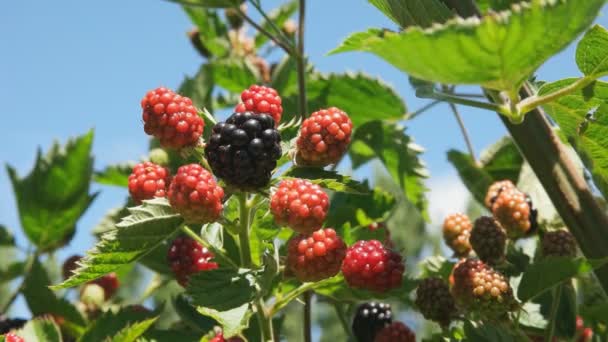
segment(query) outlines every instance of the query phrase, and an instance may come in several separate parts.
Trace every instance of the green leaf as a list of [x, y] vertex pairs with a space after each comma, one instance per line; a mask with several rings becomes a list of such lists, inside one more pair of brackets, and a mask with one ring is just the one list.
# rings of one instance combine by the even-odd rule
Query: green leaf
[[238, 6], [243, 0], [167, 0], [169, 1], [181, 4], [185, 6], [201, 6], [211, 8], [226, 8]]
[[85, 326], [86, 322], [78, 310], [69, 302], [62, 298], [57, 298], [55, 294], [48, 287], [51, 283], [47, 273], [39, 262], [35, 260], [32, 265], [30, 272], [26, 276], [22, 292], [28, 305], [30, 312], [34, 315], [38, 315], [51, 314], [62, 317], [67, 321], [76, 325]]
[[473, 196], [479, 203], [484, 203], [485, 196], [488, 189], [494, 180], [485, 170], [477, 166], [475, 162], [470, 155], [456, 150], [450, 150], [448, 153], [448, 159], [456, 169], [462, 181]]
[[404, 134], [404, 128], [398, 125], [379, 121], [371, 121], [358, 128], [353, 136], [349, 152], [354, 170], [373, 159], [379, 159], [384, 165], [396, 184], [402, 189], [408, 200], [416, 206], [421, 212], [425, 213], [427, 204], [425, 196], [426, 188], [422, 180], [428, 176], [428, 172], [419, 157], [421, 153], [421, 148], [414, 144], [411, 138]]
[[209, 317], [200, 314], [184, 295], [178, 295], [173, 301], [173, 305], [177, 313], [185, 324], [189, 327], [198, 331], [205, 333], [213, 329], [217, 322]]
[[[546, 111], [558, 124], [562, 133], [573, 143], [574, 147], [581, 156], [583, 161], [590, 171], [597, 186], [604, 196], [608, 196], [608, 83], [596, 81], [583, 89], [560, 98], [543, 106]], [[539, 91], [540, 96], [548, 94], [572, 84], [577, 79], [565, 79], [552, 83], [545, 84]]]
[[291, 56], [285, 56], [276, 66], [273, 70], [271, 77], [271, 84], [274, 89], [283, 97], [289, 94], [293, 94], [297, 92], [297, 74], [296, 70], [297, 66], [297, 62], [295, 58]]
[[120, 187], [128, 187], [128, 178], [132, 171], [134, 163], [125, 163], [123, 164], [111, 165], [105, 168], [104, 170], [95, 172], [93, 177], [94, 181], [100, 184], [117, 186]]
[[212, 56], [218, 57], [222, 57], [226, 55], [230, 48], [230, 43], [226, 37], [227, 29], [225, 24], [221, 19], [217, 11], [199, 7], [184, 6], [184, 10], [188, 15], [193, 23], [197, 26], [200, 41], [204, 48], [208, 50]]
[[587, 76], [600, 77], [608, 73], [608, 30], [599, 25], [594, 25], [584, 36], [577, 46], [576, 57], [576, 62], [580, 70]]
[[565, 338], [572, 339], [576, 334], [576, 319], [578, 315], [577, 304], [577, 299], [576, 292], [571, 282], [562, 285], [561, 298], [552, 297], [553, 301], [558, 300], [558, 307], [556, 317], [556, 321], [561, 323], [556, 325], [556, 335]]
[[586, 322], [588, 320], [592, 321], [596, 321], [604, 324], [608, 324], [608, 301], [604, 300], [604, 301], [592, 305], [582, 306], [582, 307], [580, 312]]
[[252, 301], [256, 294], [255, 279], [253, 272], [247, 269], [241, 269], [237, 270], [220, 268], [203, 272], [199, 272], [191, 276], [188, 283], [187, 292], [193, 299], [193, 304], [220, 311], [225, 311], [233, 309]]
[[518, 297], [523, 302], [527, 301], [536, 296], [571, 278], [583, 275], [591, 271], [608, 263], [608, 258], [593, 260], [587, 260], [583, 258], [553, 257], [547, 257], [530, 265], [523, 274], [518, 290]]
[[165, 342], [169, 341], [190, 342], [199, 342], [204, 341], [202, 338], [203, 333], [198, 333], [190, 331], [186, 331], [183, 329], [160, 330], [152, 328], [147, 331], [144, 335], [145, 336], [137, 341], [142, 342]]
[[132, 307], [126, 307], [117, 312], [109, 311], [104, 312], [100, 317], [93, 322], [79, 339], [78, 342], [92, 342], [105, 341], [113, 336], [120, 333], [122, 330], [131, 326], [138, 322], [144, 322], [156, 316], [156, 313], [137, 310]]
[[432, 277], [439, 277], [447, 281], [455, 263], [446, 259], [442, 256], [433, 256], [426, 259], [420, 263], [421, 277], [425, 278]]
[[321, 168], [307, 167], [294, 167], [284, 173], [282, 177], [291, 178], [297, 178], [306, 179], [326, 189], [337, 192], [342, 192], [360, 194], [369, 194], [371, 191], [367, 185], [354, 180], [350, 177], [341, 175], [334, 171], [325, 170]]
[[484, 324], [467, 320], [466, 320], [464, 324], [464, 330], [466, 337], [466, 341], [477, 342], [485, 341], [502, 342], [511, 342], [520, 341], [520, 339], [504, 328], [497, 324]]
[[323, 281], [317, 284], [314, 289], [315, 292], [341, 302], [357, 302], [365, 300], [395, 298], [407, 304], [412, 303], [409, 299], [409, 293], [413, 291], [418, 285], [418, 281], [404, 276], [402, 284], [399, 288], [393, 289], [384, 293], [380, 293], [364, 290], [351, 288], [346, 282], [342, 274], [338, 275]]
[[41, 318], [39, 318], [28, 321], [23, 328], [16, 331], [16, 335], [20, 336], [22, 338], [26, 341], [55, 342], [61, 342], [62, 340], [60, 330], [53, 320]]
[[12, 281], [22, 275], [25, 270], [25, 263], [21, 261], [15, 261], [7, 265], [3, 265], [0, 269], [0, 284]]
[[69, 279], [60, 284], [52, 287], [57, 289], [75, 286], [100, 277], [136, 261], [156, 248], [174, 234], [183, 221], [180, 215], [174, 212], [165, 198], [157, 198], [152, 200], [146, 201], [140, 206], [128, 209], [131, 215], [126, 217], [117, 225], [117, 229], [110, 231], [102, 236], [102, 240], [98, 243], [96, 247], [88, 252], [86, 257], [81, 261], [81, 265]]
[[120, 331], [112, 338], [112, 342], [134, 342], [150, 328], [156, 321], [159, 317], [154, 317], [156, 318], [151, 318], [140, 322], [136, 322], [124, 328]]
[[[297, 11], [298, 7], [298, 2], [294, 0], [289, 1], [284, 3], [280, 6], [272, 11], [268, 15], [269, 19], [273, 22], [276, 27], [281, 28], [286, 21]], [[263, 34], [258, 32], [255, 36], [255, 47], [259, 48], [263, 45], [269, 40], [267, 36]], [[271, 24], [265, 20], [261, 25], [267, 32], [274, 32]]]
[[116, 228], [116, 224], [120, 222], [123, 218], [129, 215], [128, 207], [130, 200], [125, 206], [114, 208], [109, 210], [96, 226], [92, 230], [93, 234], [100, 236], [101, 235]]
[[489, 10], [498, 11], [502, 11], [510, 9], [514, 4], [520, 3], [526, 1], [530, 0], [476, 0], [477, 6], [481, 11], [485, 12]]
[[[186, 76], [179, 89], [178, 93], [184, 96], [190, 97], [197, 108], [205, 108], [210, 111], [212, 111], [212, 94], [214, 86], [214, 79], [207, 69], [206, 65], [202, 65], [201, 67], [194, 77], [188, 77]], [[210, 124], [206, 120], [205, 124]]]
[[210, 75], [217, 85], [231, 92], [239, 93], [248, 88], [249, 86], [258, 82], [258, 78], [257, 71], [251, 63], [243, 59], [227, 59], [215, 60], [203, 66], [203, 70]]
[[428, 29], [412, 27], [398, 33], [385, 30], [373, 29], [352, 35], [337, 48], [331, 54], [350, 51], [363, 51], [375, 54], [399, 69], [415, 77], [426, 80], [449, 84], [478, 84], [488, 88], [499, 90], [514, 91], [541, 65], [550, 57], [563, 49], [591, 24], [604, 4], [606, 0], [589, 0], [585, 1], [569, 0], [540, 0], [514, 6], [512, 11], [476, 18], [450, 20], [446, 24]]
[[341, 193], [334, 193], [331, 198], [330, 203], [330, 208], [327, 217], [326, 226], [331, 227], [340, 227], [347, 223], [354, 227], [361, 225], [367, 225], [372, 222], [383, 222], [387, 220], [396, 203], [395, 198], [389, 193], [376, 187], [371, 194], [364, 195]]
[[0, 225], [0, 246], [10, 246], [14, 245], [15, 240], [13, 235], [11, 231], [4, 225]]
[[448, 7], [438, 0], [367, 0], [381, 11], [394, 22], [402, 28], [406, 28], [412, 26], [429, 27], [437, 23], [442, 23], [449, 19], [453, 14]]
[[67, 243], [73, 235], [78, 221], [94, 199], [96, 195], [89, 195], [90, 182], [93, 169], [93, 159], [91, 155], [91, 149], [93, 137], [93, 131], [71, 140], [63, 147], [56, 142], [44, 158], [39, 150], [33, 170], [25, 178], [19, 178], [15, 169], [7, 164], [7, 170], [12, 183], [16, 198], [22, 227], [29, 240], [41, 250], [51, 250]]
[[[224, 336], [235, 336], [248, 327], [251, 314], [250, 305], [248, 302], [235, 308], [224, 311], [220, 311], [205, 307], [199, 307], [198, 309], [201, 314], [208, 316], [214, 319], [222, 326], [223, 330]], [[205, 271], [200, 273], [206, 273]]]

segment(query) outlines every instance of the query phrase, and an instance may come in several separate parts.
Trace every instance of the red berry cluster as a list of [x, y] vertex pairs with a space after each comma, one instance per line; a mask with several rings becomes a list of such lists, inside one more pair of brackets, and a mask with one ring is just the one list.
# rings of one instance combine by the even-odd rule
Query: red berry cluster
[[241, 99], [243, 102], [237, 105], [234, 111], [239, 113], [250, 112], [258, 114], [268, 114], [272, 116], [276, 125], [278, 126], [283, 112], [281, 96], [280, 97], [275, 89], [269, 87], [257, 85], [253, 85], [249, 88], [241, 93]]
[[286, 225], [301, 233], [310, 233], [321, 227], [325, 219], [329, 206], [329, 199], [327, 195], [321, 188], [321, 187], [306, 180], [298, 179], [285, 179], [279, 185], [277, 189], [271, 197], [270, 208], [277, 224], [282, 225]]
[[166, 192], [170, 182], [170, 173], [168, 169], [150, 162], [138, 163], [133, 168], [133, 170], [128, 179], [128, 186], [129, 192], [134, 201], [139, 204], [144, 200], [156, 197], [166, 197]]
[[5, 342], [25, 342], [25, 339], [15, 334], [11, 333], [7, 333], [4, 337], [5, 337]]
[[401, 255], [398, 253], [386, 248], [380, 241], [374, 240], [367, 241], [358, 241], [352, 246], [348, 248], [342, 267], [342, 272], [349, 286], [356, 288], [365, 289], [378, 292], [384, 292], [401, 286], [402, 278], [405, 268]]
[[525, 236], [532, 227], [531, 216], [532, 213], [526, 194], [514, 188], [507, 188], [500, 192], [492, 204], [492, 212], [494, 216], [506, 230], [509, 237], [514, 239]]
[[495, 182], [489, 187], [485, 197], [484, 203], [487, 208], [491, 210], [494, 202], [498, 196], [503, 190], [514, 189], [515, 185], [509, 180], [504, 180]]
[[396, 321], [385, 327], [378, 332], [375, 337], [374, 342], [415, 342], [416, 340], [415, 333], [407, 326], [404, 323]]
[[472, 223], [467, 215], [460, 213], [456, 213], [447, 216], [444, 221], [443, 226], [443, 235], [445, 243], [451, 248], [456, 256], [460, 257], [464, 257], [468, 256], [472, 248], [469, 239], [472, 228]]
[[297, 141], [297, 156], [298, 162], [305, 165], [324, 166], [338, 162], [347, 149], [351, 139], [351, 134], [353, 126], [350, 118], [346, 113], [334, 107], [313, 112], [310, 117], [303, 121], [302, 126]]
[[296, 278], [303, 282], [317, 281], [334, 276], [340, 271], [341, 264], [346, 253], [346, 245], [332, 228], [318, 230], [310, 235], [300, 234], [290, 239], [288, 243], [287, 262]]
[[179, 167], [168, 191], [168, 197], [171, 205], [187, 222], [198, 223], [205, 223], [212, 222], [218, 219], [221, 213], [223, 206], [222, 202], [224, 195], [224, 191], [216, 182], [211, 173], [198, 164], [190, 164]]
[[180, 148], [197, 144], [202, 134], [204, 126], [204, 120], [199, 116], [190, 98], [182, 96], [164, 87], [162, 87], [149, 91], [141, 101], [141, 106], [143, 110], [144, 131], [148, 134], [153, 136], [159, 139], [161, 146], [171, 148]]
[[211, 261], [214, 256], [208, 249], [193, 239], [188, 237], [178, 237], [173, 242], [168, 252], [167, 258], [173, 272], [179, 284], [185, 287], [187, 286], [190, 275], [201, 271], [210, 270], [218, 268], [218, 263]]

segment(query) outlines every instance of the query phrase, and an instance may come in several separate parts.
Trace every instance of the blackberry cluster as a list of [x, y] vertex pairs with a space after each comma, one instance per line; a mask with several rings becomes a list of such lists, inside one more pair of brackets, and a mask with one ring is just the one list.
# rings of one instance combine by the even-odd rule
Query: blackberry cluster
[[401, 322], [394, 322], [380, 330], [376, 335], [374, 342], [416, 342], [415, 333], [407, 326]]
[[[237, 105], [234, 112], [241, 113], [250, 112], [256, 114], [267, 114], [273, 117], [275, 126], [279, 124], [283, 110], [281, 97], [280, 97], [275, 89], [269, 87], [257, 85], [252, 85], [249, 89], [245, 90], [241, 93], [241, 99], [243, 102]], [[260, 60], [265, 63], [264, 59]]]
[[310, 117], [303, 121], [297, 140], [297, 162], [304, 165], [323, 166], [333, 164], [338, 162], [346, 151], [350, 143], [352, 130], [352, 121], [346, 113], [336, 107], [333, 107], [312, 113]]
[[505, 229], [509, 238], [516, 239], [528, 235], [532, 227], [532, 213], [528, 197], [526, 194], [514, 188], [510, 189], [505, 189], [499, 193], [492, 205], [492, 212], [495, 217]]
[[477, 312], [486, 317], [497, 318], [512, 310], [515, 302], [512, 290], [506, 278], [501, 274], [481, 261], [474, 259], [464, 259], [455, 265], [450, 277], [451, 285], [451, 292], [456, 304], [459, 308], [473, 312]]
[[491, 217], [486, 216], [482, 216], [475, 221], [469, 240], [474, 251], [481, 260], [489, 264], [496, 264], [502, 261], [505, 256], [505, 250], [507, 238], [507, 234], [498, 221]]
[[12, 330], [19, 329], [24, 326], [27, 321], [28, 320], [18, 318], [14, 318], [12, 319], [1, 315], [0, 318], [0, 335], [5, 334]]
[[271, 172], [277, 165], [277, 161], [281, 156], [282, 152], [280, 144], [281, 138], [279, 132], [274, 128], [275, 122], [271, 116], [264, 114], [254, 114], [250, 112], [235, 113], [224, 122], [220, 122], [213, 127], [213, 132], [205, 149], [205, 154], [214, 174], [230, 185], [242, 190], [254, 190], [267, 185], [271, 177]]
[[450, 292], [448, 284], [438, 277], [423, 279], [417, 287], [415, 303], [425, 318], [437, 322], [443, 326], [448, 326], [452, 317], [454, 317], [456, 313], [456, 309], [454, 300]]
[[444, 221], [443, 226], [443, 235], [445, 243], [451, 248], [457, 257], [464, 257], [468, 256], [471, 250], [471, 246], [469, 240], [472, 224], [467, 215], [460, 213], [456, 213], [447, 216]]
[[385, 292], [401, 286], [402, 278], [405, 268], [401, 255], [387, 248], [378, 240], [363, 240], [357, 242], [348, 249], [342, 265], [342, 272], [346, 281], [351, 287], [379, 292]]
[[554, 231], [546, 232], [542, 238], [541, 242], [542, 254], [545, 256], [553, 256], [574, 257], [576, 254], [576, 241], [572, 234], [565, 230], [558, 230]]
[[359, 305], [355, 314], [352, 324], [352, 331], [358, 342], [373, 342], [376, 335], [382, 328], [391, 324], [392, 322], [392, 312], [390, 304], [375, 302], [370, 302]]
[[166, 197], [166, 192], [170, 182], [170, 174], [168, 169], [150, 162], [144, 162], [134, 166], [133, 170], [128, 179], [128, 190], [135, 203], [140, 203], [144, 200], [156, 197]]
[[287, 265], [299, 281], [306, 282], [317, 281], [334, 276], [340, 271], [341, 264], [345, 256], [346, 250], [346, 245], [340, 237], [336, 233], [334, 229], [328, 228], [315, 231], [311, 236], [300, 234], [290, 239], [288, 243], [287, 258]]
[[329, 196], [322, 190], [320, 186], [303, 179], [286, 179], [281, 182], [276, 190], [273, 194], [270, 201], [270, 209], [278, 225], [286, 225], [295, 230], [301, 233], [310, 233], [321, 227], [326, 217], [329, 206]]
[[173, 242], [167, 254], [168, 261], [175, 276], [179, 284], [186, 288], [190, 275], [202, 271], [216, 269], [218, 268], [218, 263], [211, 261], [214, 256], [208, 249], [193, 239], [188, 237], [178, 237]]
[[514, 189], [515, 185], [509, 180], [498, 181], [493, 183], [488, 189], [484, 202], [487, 208], [491, 210], [493, 204], [495, 200], [502, 191], [506, 189]]

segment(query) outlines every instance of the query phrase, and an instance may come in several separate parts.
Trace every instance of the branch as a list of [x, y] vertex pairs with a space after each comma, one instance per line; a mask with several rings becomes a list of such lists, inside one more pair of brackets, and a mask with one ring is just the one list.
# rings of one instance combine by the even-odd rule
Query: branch
[[306, 10], [305, 0], [299, 0], [299, 11], [298, 28], [297, 51], [296, 59], [297, 63], [298, 88], [299, 94], [299, 105], [300, 117], [307, 117], [308, 115], [306, 87], [306, 77], [304, 48], [305, 28], [305, 8]]
[[293, 49], [275, 36], [259, 25], [254, 21], [245, 13], [237, 6], [235, 9], [239, 15], [243, 19], [253, 27], [259, 32], [266, 36], [285, 51], [288, 55], [293, 55], [294, 53]]
[[[451, 103], [448, 103], [456, 119], [459, 126], [469, 153], [476, 165], [477, 163], [476, 155], [469, 135], [463, 120], [455, 104]], [[447, 85], [443, 85], [444, 92], [445, 91], [453, 92], [453, 88], [448, 87]]]

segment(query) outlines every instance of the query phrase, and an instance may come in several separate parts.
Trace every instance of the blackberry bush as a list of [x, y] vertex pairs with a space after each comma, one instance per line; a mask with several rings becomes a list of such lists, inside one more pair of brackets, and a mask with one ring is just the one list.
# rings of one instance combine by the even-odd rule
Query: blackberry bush
[[272, 171], [276, 168], [278, 160], [282, 154], [280, 133], [274, 128], [275, 122], [271, 116], [264, 114], [254, 114], [250, 112], [235, 113], [224, 122], [220, 122], [213, 127], [212, 134], [205, 149], [205, 155], [214, 174], [231, 186], [241, 190], [254, 190], [265, 186], [269, 183]]

